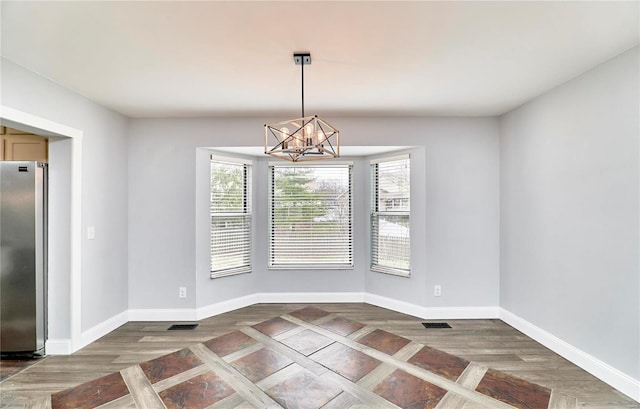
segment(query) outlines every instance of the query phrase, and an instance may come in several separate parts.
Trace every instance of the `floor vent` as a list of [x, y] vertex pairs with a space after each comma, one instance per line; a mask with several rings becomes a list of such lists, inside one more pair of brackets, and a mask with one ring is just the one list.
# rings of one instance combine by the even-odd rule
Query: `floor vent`
[[436, 329], [449, 328], [453, 328], [447, 323], [443, 322], [429, 323], [426, 322], [421, 324], [428, 329]]
[[168, 328], [168, 330], [193, 330], [200, 324], [175, 324]]

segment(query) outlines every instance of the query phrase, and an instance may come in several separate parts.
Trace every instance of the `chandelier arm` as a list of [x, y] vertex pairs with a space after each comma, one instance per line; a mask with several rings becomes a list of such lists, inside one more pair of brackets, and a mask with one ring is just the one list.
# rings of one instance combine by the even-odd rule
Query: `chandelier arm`
[[[326, 138], [328, 139], [325, 139], [327, 142], [332, 151], [334, 151], [335, 148], [334, 147], [329, 137]], [[335, 131], [334, 133], [330, 135], [332, 136], [335, 135]]]
[[[276, 148], [284, 149], [285, 144], [287, 140], [285, 139], [284, 139], [281, 141], [270, 150], [272, 151], [278, 149]], [[279, 141], [280, 139], [276, 134], [274, 131], [276, 129], [272, 127], [267, 125], [268, 130], [269, 130], [274, 137], [275, 139]]]

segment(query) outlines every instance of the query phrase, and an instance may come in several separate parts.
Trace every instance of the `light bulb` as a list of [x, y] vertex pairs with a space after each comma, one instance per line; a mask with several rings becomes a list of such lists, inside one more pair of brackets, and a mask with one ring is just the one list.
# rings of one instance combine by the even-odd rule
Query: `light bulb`
[[292, 144], [294, 148], [299, 148], [303, 146], [303, 135], [299, 134], [301, 133], [296, 133], [293, 137], [293, 139]]
[[306, 146], [313, 146], [314, 144], [315, 135], [315, 131], [313, 123], [310, 122], [305, 126], [304, 131], [305, 138], [304, 141]]
[[280, 140], [282, 144], [282, 149], [288, 149], [288, 143], [287, 139], [290, 137], [289, 130], [287, 127], [283, 127], [279, 129], [281, 134], [280, 136]]

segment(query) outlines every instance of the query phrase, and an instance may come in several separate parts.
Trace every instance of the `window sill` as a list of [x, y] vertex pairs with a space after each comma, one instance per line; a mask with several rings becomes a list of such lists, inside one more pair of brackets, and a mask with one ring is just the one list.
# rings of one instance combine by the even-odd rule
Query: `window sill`
[[354, 266], [342, 265], [274, 265], [268, 267], [268, 270], [354, 270]]
[[378, 273], [386, 274], [396, 276], [407, 278], [411, 277], [410, 271], [400, 270], [389, 268], [382, 268], [370, 266], [370, 271]]
[[250, 269], [247, 270], [233, 271], [222, 272], [210, 273], [210, 279], [215, 279], [232, 276], [250, 273], [253, 271]]

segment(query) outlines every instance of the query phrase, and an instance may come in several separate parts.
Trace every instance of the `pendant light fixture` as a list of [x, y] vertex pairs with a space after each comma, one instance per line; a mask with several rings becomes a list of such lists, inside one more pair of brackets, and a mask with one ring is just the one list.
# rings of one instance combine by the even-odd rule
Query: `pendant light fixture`
[[300, 118], [282, 121], [265, 125], [265, 154], [295, 162], [328, 159], [339, 157], [339, 131], [316, 115], [305, 116], [304, 103], [304, 66], [312, 64], [310, 53], [295, 53], [293, 57], [296, 65], [301, 65], [302, 77], [302, 114]]

